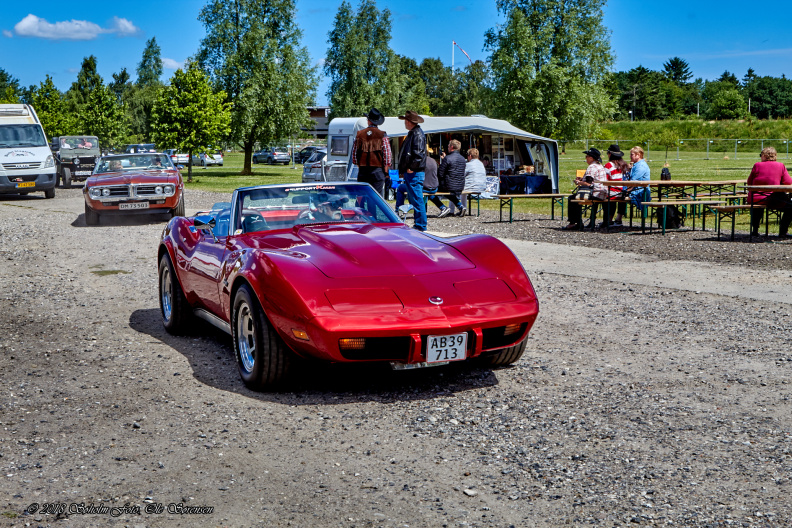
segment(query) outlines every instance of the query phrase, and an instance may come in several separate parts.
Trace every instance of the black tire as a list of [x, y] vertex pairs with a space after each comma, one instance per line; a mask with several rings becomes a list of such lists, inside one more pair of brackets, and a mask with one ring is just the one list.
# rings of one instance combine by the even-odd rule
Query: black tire
[[44, 191], [44, 195], [46, 199], [51, 199], [55, 197], [55, 188], [53, 187], [52, 189], [48, 189]]
[[252, 158], [252, 162], [253, 164], [257, 164], [258, 162], [258, 158], [254, 156]]
[[167, 332], [173, 335], [183, 335], [188, 333], [193, 317], [191, 308], [183, 292], [168, 254], [164, 253], [159, 262], [159, 299], [162, 322]]
[[176, 207], [171, 210], [171, 217], [185, 216], [185, 205], [184, 196], [182, 195]]
[[491, 367], [498, 367], [510, 365], [519, 360], [522, 356], [526, 347], [527, 339], [525, 339], [520, 343], [508, 348], [503, 349], [497, 352], [489, 354], [480, 358], [482, 363]]
[[63, 168], [63, 172], [62, 179], [63, 188], [71, 188], [71, 184], [72, 180], [71, 173], [70, 169], [66, 168]]
[[99, 213], [90, 208], [86, 203], [85, 205], [85, 220], [87, 225], [92, 226], [100, 224], [100, 217]]
[[244, 285], [239, 288], [234, 298], [231, 316], [231, 322], [234, 351], [241, 379], [250, 390], [259, 391], [275, 386], [284, 381], [293, 363], [292, 354], [285, 343], [269, 323], [255, 296], [248, 285]]

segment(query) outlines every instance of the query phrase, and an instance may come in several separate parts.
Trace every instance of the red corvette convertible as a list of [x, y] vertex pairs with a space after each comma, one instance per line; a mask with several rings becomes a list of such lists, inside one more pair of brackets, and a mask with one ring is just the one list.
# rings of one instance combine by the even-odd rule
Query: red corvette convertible
[[489, 236], [473, 235], [444, 239], [416, 231], [403, 224], [370, 185], [359, 183], [263, 185], [235, 190], [230, 202], [215, 204], [210, 212], [191, 218], [175, 217], [165, 227], [159, 249], [159, 298], [164, 326], [170, 333], [182, 334], [205, 320], [231, 335], [241, 378], [250, 389], [261, 390], [283, 381], [295, 365], [295, 356], [334, 362], [388, 362], [396, 369], [418, 368], [476, 359], [493, 366], [511, 364], [522, 356], [526, 338], [539, 310], [533, 286], [517, 258], [501, 241]]
[[88, 225], [97, 225], [100, 221], [100, 215], [111, 214], [140, 214], [169, 213], [173, 216], [182, 216], [186, 213], [183, 195], [183, 182], [180, 173], [167, 155], [159, 153], [137, 153], [129, 154], [104, 156], [97, 163], [93, 173], [87, 180], [83, 190], [85, 202], [85, 220]]

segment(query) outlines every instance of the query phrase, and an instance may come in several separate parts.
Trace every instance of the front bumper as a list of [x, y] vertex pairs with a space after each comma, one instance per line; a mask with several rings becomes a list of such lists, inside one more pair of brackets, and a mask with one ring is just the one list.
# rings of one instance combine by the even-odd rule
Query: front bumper
[[54, 167], [52, 172], [46, 173], [20, 174], [9, 175], [0, 173], [0, 194], [15, 194], [49, 190], [54, 189], [56, 185]]

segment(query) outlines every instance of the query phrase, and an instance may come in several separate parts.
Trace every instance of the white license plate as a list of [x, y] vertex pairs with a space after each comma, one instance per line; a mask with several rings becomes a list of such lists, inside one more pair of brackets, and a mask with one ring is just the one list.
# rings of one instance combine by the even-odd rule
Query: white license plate
[[89, 175], [91, 174], [91, 171], [75, 171], [73, 174], [78, 176]]
[[454, 361], [462, 360], [466, 359], [467, 343], [467, 333], [448, 335], [439, 336], [441, 335], [428, 336], [427, 340], [426, 355], [426, 363], [432, 363]]
[[145, 209], [149, 209], [149, 202], [135, 202], [133, 203], [119, 203], [119, 210], [128, 210]]

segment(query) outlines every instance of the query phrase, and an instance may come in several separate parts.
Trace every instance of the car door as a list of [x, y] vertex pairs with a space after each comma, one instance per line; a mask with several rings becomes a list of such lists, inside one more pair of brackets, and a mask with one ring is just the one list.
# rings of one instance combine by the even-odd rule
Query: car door
[[227, 252], [228, 213], [224, 212], [217, 217], [214, 235], [206, 231], [197, 231], [198, 239], [193, 251], [187, 258], [186, 276], [187, 282], [185, 288], [195, 294], [207, 310], [224, 319], [220, 301], [220, 292], [224, 258]]

